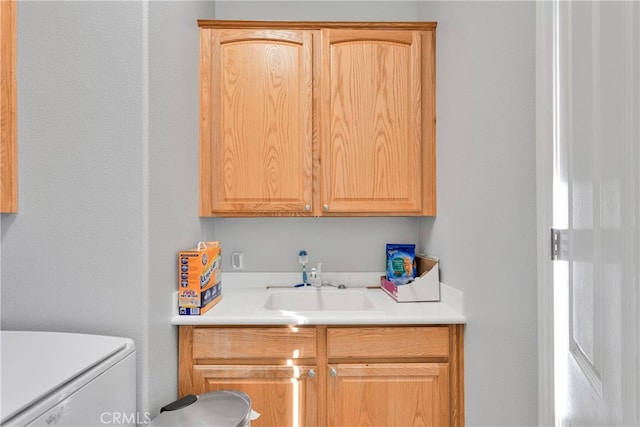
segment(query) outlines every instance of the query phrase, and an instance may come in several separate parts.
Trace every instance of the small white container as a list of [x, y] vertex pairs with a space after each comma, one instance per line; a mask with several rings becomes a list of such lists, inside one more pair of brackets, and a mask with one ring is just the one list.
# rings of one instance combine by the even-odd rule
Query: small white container
[[413, 282], [403, 285], [397, 285], [390, 281], [384, 276], [381, 277], [381, 288], [397, 302], [417, 302], [440, 301], [439, 259], [436, 257], [417, 254], [415, 258], [417, 265], [418, 276]]

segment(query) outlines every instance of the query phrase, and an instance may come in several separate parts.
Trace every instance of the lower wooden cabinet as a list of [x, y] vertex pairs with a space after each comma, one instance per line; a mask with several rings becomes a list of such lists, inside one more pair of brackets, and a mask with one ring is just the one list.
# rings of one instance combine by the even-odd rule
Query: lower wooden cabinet
[[431, 363], [378, 363], [369, 364], [330, 365], [328, 384], [328, 426], [383, 426], [387, 427], [426, 426], [451, 426], [449, 378], [447, 364]]
[[252, 424], [258, 426], [317, 426], [317, 381], [314, 376], [317, 368], [308, 366], [248, 365], [196, 365], [193, 370], [193, 394], [201, 394], [207, 392], [221, 390], [236, 390], [244, 392], [252, 399], [252, 407], [261, 414], [260, 420]]
[[353, 427], [358, 426], [464, 426], [463, 371], [463, 325], [409, 326], [369, 326], [281, 326], [230, 327], [226, 326], [180, 326], [179, 343], [179, 395], [198, 394], [218, 390], [240, 390], [250, 395], [253, 409], [262, 415], [251, 424], [256, 427], [317, 426]]

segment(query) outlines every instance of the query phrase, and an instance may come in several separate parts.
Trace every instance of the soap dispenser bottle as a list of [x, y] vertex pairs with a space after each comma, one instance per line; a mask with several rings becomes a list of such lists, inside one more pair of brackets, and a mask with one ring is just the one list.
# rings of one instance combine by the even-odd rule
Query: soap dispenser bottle
[[322, 273], [321, 269], [322, 263], [318, 263], [317, 267], [313, 267], [311, 270], [310, 275], [310, 282], [313, 286], [320, 287], [322, 286]]

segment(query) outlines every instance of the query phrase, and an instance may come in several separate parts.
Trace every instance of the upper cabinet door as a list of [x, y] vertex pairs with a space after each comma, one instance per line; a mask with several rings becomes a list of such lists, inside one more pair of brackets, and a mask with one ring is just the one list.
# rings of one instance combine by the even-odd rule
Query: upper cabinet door
[[312, 215], [312, 144], [313, 129], [312, 120], [312, 32], [305, 30], [257, 29], [201, 29], [200, 104], [200, 216]]
[[320, 78], [321, 96], [320, 107], [321, 197], [323, 215], [431, 215], [435, 214], [434, 73], [434, 38], [432, 31], [399, 30], [332, 29], [321, 30], [321, 55], [322, 69]]

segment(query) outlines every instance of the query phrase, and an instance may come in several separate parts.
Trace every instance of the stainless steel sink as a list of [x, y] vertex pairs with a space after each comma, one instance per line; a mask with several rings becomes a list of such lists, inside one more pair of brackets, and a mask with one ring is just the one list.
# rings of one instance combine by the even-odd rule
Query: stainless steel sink
[[269, 289], [265, 297], [256, 309], [259, 311], [277, 311], [300, 312], [360, 312], [381, 311], [372, 299], [365, 289], [298, 288], [294, 289]]

